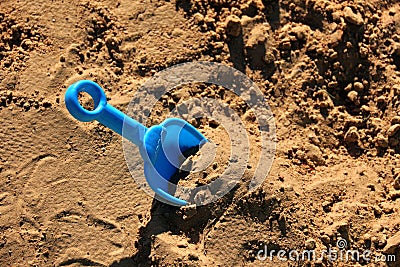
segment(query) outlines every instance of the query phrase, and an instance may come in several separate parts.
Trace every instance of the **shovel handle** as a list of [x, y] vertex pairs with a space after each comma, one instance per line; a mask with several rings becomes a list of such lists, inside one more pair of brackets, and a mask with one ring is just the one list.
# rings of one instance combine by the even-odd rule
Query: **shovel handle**
[[[83, 122], [87, 122], [95, 120], [99, 121], [99, 122], [140, 147], [143, 145], [143, 139], [147, 129], [144, 125], [126, 115], [106, 102], [108, 101], [102, 88], [95, 82], [87, 80], [81, 80], [71, 85], [67, 90], [65, 94], [65, 100], [66, 106], [71, 115], [78, 120]], [[86, 110], [80, 103], [78, 97], [80, 92], [86, 92], [93, 98], [94, 104], [94, 110]]]

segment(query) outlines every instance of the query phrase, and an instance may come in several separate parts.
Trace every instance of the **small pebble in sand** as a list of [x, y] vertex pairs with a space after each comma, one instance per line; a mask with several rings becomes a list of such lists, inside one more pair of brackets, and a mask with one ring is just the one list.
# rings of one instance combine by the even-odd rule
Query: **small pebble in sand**
[[196, 24], [200, 24], [204, 22], [204, 16], [202, 14], [198, 13], [195, 13], [193, 17]]
[[329, 236], [325, 234], [321, 236], [321, 240], [325, 245], [330, 244], [331, 240]]
[[187, 248], [188, 246], [188, 245], [187, 241], [183, 240], [182, 240], [178, 242], [177, 245], [178, 248]]
[[359, 102], [358, 99], [358, 92], [354, 91], [350, 91], [347, 96], [348, 96], [349, 100], [352, 101], [352, 102], [357, 104]]
[[228, 17], [226, 21], [226, 31], [227, 35], [230, 35], [234, 37], [238, 37], [241, 34], [242, 30], [241, 23], [239, 17], [235, 16], [236, 15], [232, 15]]
[[363, 83], [359, 82], [355, 82], [354, 85], [354, 90], [356, 90], [358, 92], [362, 92], [364, 90], [364, 86]]
[[400, 129], [400, 124], [397, 124], [393, 125], [388, 129], [387, 134], [390, 137], [394, 136]]
[[353, 126], [349, 128], [349, 129], [346, 133], [344, 137], [345, 142], [349, 143], [353, 143], [358, 141], [360, 138], [357, 128], [354, 126]]
[[30, 109], [31, 105], [27, 102], [23, 105], [23, 107], [26, 111]]
[[353, 11], [354, 10], [350, 7], [345, 7], [343, 11], [343, 14], [346, 21], [352, 24], [360, 26], [360, 25], [364, 24], [364, 22], [363, 18], [361, 14], [357, 12], [357, 13]]
[[325, 163], [325, 161], [323, 157], [323, 154], [320, 148], [317, 146], [313, 144], [307, 144], [304, 148], [304, 158], [309, 160], [319, 165], [321, 165]]

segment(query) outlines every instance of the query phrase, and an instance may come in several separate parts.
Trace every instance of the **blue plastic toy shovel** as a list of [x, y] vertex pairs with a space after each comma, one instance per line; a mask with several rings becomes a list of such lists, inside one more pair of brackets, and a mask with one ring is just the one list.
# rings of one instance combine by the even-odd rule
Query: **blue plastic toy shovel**
[[[98, 84], [88, 80], [83, 80], [75, 83], [68, 88], [65, 95], [65, 100], [66, 106], [71, 115], [79, 121], [86, 122], [96, 120], [111, 129], [139, 147], [140, 153], [144, 161], [144, 173], [148, 184], [156, 194], [168, 203], [180, 206], [187, 205], [186, 201], [175, 197], [168, 192], [168, 184], [172, 177], [177, 171], [185, 159], [182, 155], [189, 150], [204, 144], [207, 140], [202, 134], [186, 121], [176, 118], [171, 118], [167, 119], [160, 124], [148, 128], [123, 113], [107, 103], [107, 99], [103, 90]], [[82, 107], [78, 99], [79, 92], [86, 92], [93, 98], [94, 104], [94, 110], [88, 110]]]

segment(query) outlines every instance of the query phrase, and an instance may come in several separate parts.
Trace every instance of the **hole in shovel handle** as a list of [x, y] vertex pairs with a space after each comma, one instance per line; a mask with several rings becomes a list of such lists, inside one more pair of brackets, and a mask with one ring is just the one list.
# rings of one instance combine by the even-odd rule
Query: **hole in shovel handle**
[[[65, 100], [66, 106], [71, 115], [78, 120], [85, 122], [96, 120], [102, 112], [107, 104], [106, 96], [102, 88], [97, 84], [91, 81], [87, 80], [83, 80], [75, 83], [70, 86], [67, 90], [65, 94]], [[79, 101], [79, 92], [85, 92], [89, 94], [93, 98], [94, 104], [94, 110], [88, 110], [83, 107], [82, 106]]]

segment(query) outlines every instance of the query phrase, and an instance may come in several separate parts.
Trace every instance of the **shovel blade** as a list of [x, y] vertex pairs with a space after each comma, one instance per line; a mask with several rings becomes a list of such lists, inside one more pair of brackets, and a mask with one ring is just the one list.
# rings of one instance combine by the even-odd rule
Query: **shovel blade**
[[186, 121], [176, 118], [171, 118], [166, 120], [159, 125], [151, 127], [146, 133], [144, 139], [144, 143], [145, 151], [141, 152], [145, 162], [144, 169], [146, 180], [155, 193], [169, 204], [179, 206], [187, 205], [187, 202], [173, 196], [169, 189], [169, 183], [173, 175], [177, 172], [184, 161], [186, 160], [185, 153], [192, 149], [200, 146], [208, 141], [199, 131]]

